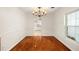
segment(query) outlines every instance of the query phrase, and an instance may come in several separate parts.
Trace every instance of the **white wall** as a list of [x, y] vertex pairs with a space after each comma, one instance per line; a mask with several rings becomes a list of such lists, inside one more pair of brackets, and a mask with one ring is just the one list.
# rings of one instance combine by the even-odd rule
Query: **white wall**
[[[41, 33], [44, 37], [45, 36], [47, 35], [48, 36], [53, 36], [53, 21], [52, 17], [53, 19], [53, 14], [52, 13], [48, 13], [47, 15], [42, 17], [41, 20], [42, 18], [42, 25], [41, 30], [42, 28]], [[34, 19], [38, 19], [38, 17], [37, 16], [33, 16], [32, 13], [28, 12], [27, 18], [28, 20], [27, 25], [28, 23], [27, 29], [26, 27], [27, 31], [28, 36], [29, 35], [33, 35], [32, 32], [33, 34], [34, 23]], [[52, 27], [51, 28], [51, 26], [52, 26]]]
[[[1, 44], [1, 50], [9, 50], [14, 46], [26, 36], [30, 36], [34, 34], [31, 33], [33, 33], [34, 19], [38, 19], [34, 16], [33, 17], [31, 10], [29, 13], [28, 11], [26, 12], [20, 8], [9, 8], [11, 7], [7, 8], [8, 7], [4, 8], [0, 8], [0, 30]], [[52, 17], [52, 13], [48, 13], [48, 15], [44, 17], [43, 18], [42, 33], [43, 31], [42, 35], [52, 35], [53, 33], [53, 27], [50, 26], [54, 24], [52, 23], [53, 21], [51, 17]]]
[[53, 25], [54, 27], [54, 22], [52, 21], [54, 21], [53, 17], [53, 13], [48, 13], [47, 15], [43, 17], [42, 24], [42, 31], [43, 35], [52, 36], [53, 36], [54, 32], [54, 29]]
[[54, 14], [53, 18], [54, 22], [54, 36], [55, 36], [68, 47], [72, 50], [79, 50], [79, 43], [76, 42], [66, 37], [65, 32], [65, 14], [75, 10], [79, 9], [79, 8], [70, 7], [66, 7], [64, 8], [60, 8], [56, 11], [52, 14]]
[[1, 31], [0, 29], [1, 43], [1, 50], [9, 50], [15, 45], [22, 39], [26, 36], [26, 31], [28, 30], [25, 29], [27, 24], [25, 23], [27, 22], [26, 19], [27, 19], [25, 14], [23, 13], [22, 12], [22, 11], [17, 8], [0, 8], [0, 25]]

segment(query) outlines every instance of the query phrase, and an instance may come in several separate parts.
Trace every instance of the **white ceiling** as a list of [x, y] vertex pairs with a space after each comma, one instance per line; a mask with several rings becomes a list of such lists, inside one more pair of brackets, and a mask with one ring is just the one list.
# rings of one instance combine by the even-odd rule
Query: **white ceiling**
[[[32, 12], [32, 7], [21, 7], [19, 8], [25, 12]], [[47, 10], [48, 13], [53, 12], [59, 8], [59, 7], [52, 8], [48, 7], [48, 12]]]

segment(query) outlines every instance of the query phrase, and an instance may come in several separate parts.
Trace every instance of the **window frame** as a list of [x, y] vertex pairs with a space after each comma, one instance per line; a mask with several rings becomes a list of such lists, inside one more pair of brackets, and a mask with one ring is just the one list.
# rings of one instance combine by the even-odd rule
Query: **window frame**
[[68, 21], [67, 16], [70, 14], [75, 13], [79, 11], [79, 9], [76, 9], [76, 10], [69, 12], [65, 14], [65, 33], [67, 37], [75, 41], [76, 41], [76, 38], [69, 35], [68, 34], [68, 24], [67, 26], [68, 22], [67, 24]]

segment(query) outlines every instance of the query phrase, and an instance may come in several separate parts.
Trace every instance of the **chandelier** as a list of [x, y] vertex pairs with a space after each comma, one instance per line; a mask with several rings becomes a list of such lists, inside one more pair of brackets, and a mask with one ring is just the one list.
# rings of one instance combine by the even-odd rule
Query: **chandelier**
[[34, 19], [34, 22], [33, 33], [34, 36], [40, 36], [41, 38], [42, 32], [42, 16], [45, 16], [47, 13], [47, 8], [43, 7], [35, 7], [37, 8], [33, 8], [32, 14], [35, 16], [37, 16], [37, 19]]
[[33, 15], [40, 17], [43, 16], [47, 14], [47, 8], [41, 7], [35, 7], [37, 8], [33, 8], [33, 13], [32, 11]]

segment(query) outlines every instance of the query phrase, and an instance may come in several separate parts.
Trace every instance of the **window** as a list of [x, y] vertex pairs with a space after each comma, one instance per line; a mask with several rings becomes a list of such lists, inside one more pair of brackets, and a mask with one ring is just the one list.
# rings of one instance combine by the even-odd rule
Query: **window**
[[78, 42], [79, 42], [79, 11], [74, 11], [76, 12], [68, 13], [66, 16], [66, 31], [67, 37], [68, 37]]

